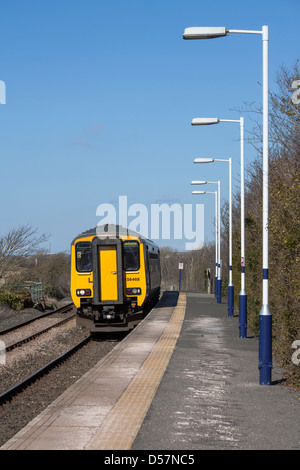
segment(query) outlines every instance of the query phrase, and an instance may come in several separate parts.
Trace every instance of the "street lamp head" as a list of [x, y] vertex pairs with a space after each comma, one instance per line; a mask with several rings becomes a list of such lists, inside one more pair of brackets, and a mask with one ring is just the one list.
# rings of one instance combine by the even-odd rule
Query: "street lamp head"
[[200, 185], [205, 184], [208, 182], [206, 181], [192, 181], [191, 184], [194, 185]]
[[194, 163], [209, 163], [214, 162], [214, 158], [196, 158], [195, 160], [194, 158]]
[[226, 36], [228, 33], [225, 27], [190, 27], [185, 29], [183, 36], [184, 39], [205, 39], [221, 37]]
[[198, 194], [206, 194], [206, 191], [192, 191], [192, 194], [196, 195], [196, 194], [200, 195]]
[[217, 118], [195, 118], [193, 119], [192, 120], [192, 125], [206, 125], [217, 124], [221, 121]]

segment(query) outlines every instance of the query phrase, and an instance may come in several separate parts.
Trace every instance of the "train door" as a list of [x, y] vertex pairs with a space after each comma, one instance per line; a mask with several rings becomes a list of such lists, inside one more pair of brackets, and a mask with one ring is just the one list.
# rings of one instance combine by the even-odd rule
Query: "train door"
[[97, 238], [93, 240], [94, 277], [94, 303], [102, 305], [119, 304], [123, 303], [123, 278], [122, 255], [122, 247], [120, 239], [109, 239], [109, 238], [102, 240]]
[[117, 266], [117, 249], [115, 245], [101, 246], [100, 244], [98, 254], [99, 258], [100, 276], [100, 299], [102, 302], [109, 301], [118, 301], [118, 289]]

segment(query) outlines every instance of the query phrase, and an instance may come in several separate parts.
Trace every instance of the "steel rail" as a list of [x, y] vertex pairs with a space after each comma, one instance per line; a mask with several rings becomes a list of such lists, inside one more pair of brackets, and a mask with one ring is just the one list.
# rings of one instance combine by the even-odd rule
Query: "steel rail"
[[52, 310], [46, 313], [44, 313], [38, 316], [25, 321], [21, 323], [15, 325], [7, 329], [0, 331], [0, 335], [3, 335], [10, 332], [27, 325], [35, 321], [53, 314], [58, 313], [64, 313], [72, 309], [74, 306], [73, 302], [70, 303], [65, 305], [55, 310]]
[[31, 335], [7, 346], [5, 349], [6, 353], [25, 343], [29, 342], [42, 334], [43, 334], [54, 328], [58, 327], [74, 318], [76, 314], [74, 314], [69, 317], [62, 320], [50, 326]]
[[24, 389], [38, 378], [42, 376], [48, 372], [54, 367], [71, 355], [86, 344], [86, 343], [92, 339], [92, 335], [90, 334], [71, 348], [69, 349], [58, 357], [48, 363], [44, 366], [12, 387], [1, 394], [0, 395], [0, 404], [2, 404]]

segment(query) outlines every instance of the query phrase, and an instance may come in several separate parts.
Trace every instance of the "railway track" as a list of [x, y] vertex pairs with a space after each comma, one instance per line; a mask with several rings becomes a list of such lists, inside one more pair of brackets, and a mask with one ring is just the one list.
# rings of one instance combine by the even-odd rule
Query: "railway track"
[[[65, 338], [61, 337], [59, 341], [63, 341], [65, 346], [61, 348], [54, 355], [50, 353], [57, 346], [51, 347], [49, 357], [43, 362], [42, 358], [47, 350], [46, 344], [38, 353], [38, 357], [31, 355], [23, 357], [15, 364], [16, 368], [11, 375], [3, 370], [0, 379], [2, 383], [0, 405], [0, 447], [52, 403], [82, 376], [101, 360], [123, 339], [124, 335], [109, 335], [105, 338], [97, 336], [86, 342], [84, 346], [69, 354], [68, 358], [50, 366], [48, 371], [41, 371], [39, 379], [33, 377], [24, 383], [25, 378], [42, 368], [46, 363], [51, 362], [85, 338], [87, 337], [88, 332], [76, 329], [75, 334], [67, 334]], [[13, 350], [21, 353], [22, 347]]]
[[[0, 337], [7, 343], [6, 337], [10, 335], [11, 332], [14, 335], [15, 330], [21, 330], [30, 324], [36, 322], [41, 321], [47, 317], [57, 314], [65, 313], [73, 309], [74, 305], [73, 303], [71, 303], [52, 311], [43, 314], [21, 323], [15, 325], [11, 327], [0, 332]], [[16, 341], [10, 342], [5, 348], [5, 352], [8, 352], [28, 342], [49, 331], [53, 328], [58, 327], [74, 318], [75, 314], [51, 324], [26, 336]]]
[[[32, 328], [27, 321], [8, 329], [11, 333], [4, 337], [4, 329], [0, 334], [0, 339], [7, 341], [7, 350], [11, 351], [7, 356], [7, 363], [1, 372], [2, 388], [0, 394], [0, 446], [23, 427], [48, 405], [52, 402], [82, 375], [88, 371], [91, 367], [105, 356], [122, 338], [117, 336], [104, 339], [96, 338], [83, 329], [72, 326], [72, 321], [61, 328], [54, 328], [58, 325], [74, 318], [71, 311], [67, 318], [60, 322], [61, 318], [51, 319], [52, 325], [43, 325], [44, 328], [49, 326], [50, 332], [41, 336], [41, 341], [33, 341], [28, 344], [29, 353], [25, 344], [24, 349], [11, 344], [13, 340], [23, 345], [27, 338], [20, 338], [30, 335], [35, 338], [37, 327], [43, 332], [39, 321]], [[59, 309], [38, 316], [33, 320], [39, 320], [48, 316], [65, 312], [70, 310], [75, 306], [71, 303]], [[50, 323], [48, 318], [44, 321]], [[45, 362], [43, 358], [48, 355]], [[60, 338], [57, 342], [56, 337]]]
[[0, 337], [17, 329], [25, 326], [38, 320], [49, 316], [58, 313], [64, 313], [71, 310], [74, 306], [73, 302], [71, 302], [55, 310], [52, 310], [32, 318], [8, 328], [0, 331]]
[[7, 390], [0, 394], [0, 405], [10, 400], [14, 396], [19, 393], [36, 380], [49, 372], [53, 368], [60, 364], [88, 342], [92, 339], [92, 335], [88, 335], [82, 340], [66, 351], [62, 354], [39, 369], [24, 379]]
[[32, 340], [45, 333], [56, 327], [58, 327], [69, 321], [75, 317], [75, 314], [74, 314], [70, 316], [69, 317], [59, 321], [58, 322], [47, 327], [32, 334], [13, 343], [7, 346], [6, 345], [5, 351], [8, 352], [20, 346], [25, 343], [27, 343]]
[[[70, 321], [75, 318], [75, 314], [71, 314], [66, 318], [61, 319], [49, 325], [49, 320], [47, 319], [46, 323], [42, 321], [47, 317], [68, 312], [74, 308], [74, 303], [70, 303], [59, 308], [37, 316], [31, 319], [15, 325], [0, 332], [0, 338], [4, 339], [5, 342], [10, 341], [5, 348], [5, 353], [9, 352], [22, 345], [31, 341], [41, 335]], [[31, 373], [26, 377], [0, 394], [0, 404], [6, 401], [21, 391], [38, 378], [45, 374], [54, 367], [71, 355], [81, 347], [87, 343], [91, 337], [90, 334], [60, 355], [43, 366], [38, 368], [35, 372]], [[30, 333], [20, 338], [20, 334], [32, 327], [27, 325], [33, 324], [35, 321], [37, 324]], [[42, 328], [39, 324], [39, 322], [43, 322], [44, 324]], [[40, 328], [37, 330], [36, 326], [40, 326]]]

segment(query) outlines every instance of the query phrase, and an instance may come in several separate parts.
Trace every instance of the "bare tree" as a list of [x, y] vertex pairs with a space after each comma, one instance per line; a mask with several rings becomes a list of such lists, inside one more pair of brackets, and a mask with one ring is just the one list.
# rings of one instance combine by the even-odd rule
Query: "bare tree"
[[[274, 352], [288, 372], [290, 383], [300, 386], [299, 368], [291, 361], [291, 344], [299, 338], [300, 326], [299, 312], [300, 308], [300, 206], [300, 105], [292, 100], [292, 83], [300, 78], [299, 63], [298, 60], [292, 70], [288, 70], [283, 67], [278, 72], [276, 81], [277, 89], [269, 95], [270, 104], [269, 177], [269, 216], [268, 220], [269, 236], [269, 268], [270, 276], [269, 303], [272, 314]], [[246, 261], [246, 288], [248, 296], [248, 326], [255, 333], [259, 331], [259, 313], [261, 308], [262, 288], [261, 278], [262, 272], [262, 226], [261, 221], [262, 201], [261, 129], [258, 125], [253, 130], [251, 143], [255, 145], [258, 151], [257, 159], [248, 167], [245, 197]], [[233, 231], [233, 264], [237, 269], [240, 249], [238, 241], [240, 227], [235, 217]], [[234, 285], [238, 285], [238, 269], [233, 271]], [[239, 204], [235, 200], [234, 209], [239, 208]], [[239, 290], [236, 288], [236, 303]], [[255, 112], [260, 113], [259, 108]]]
[[30, 255], [39, 251], [42, 244], [46, 242], [50, 237], [44, 234], [40, 235], [37, 235], [37, 229], [33, 229], [30, 225], [25, 225], [10, 230], [6, 235], [0, 237], [0, 278], [6, 274], [19, 264], [20, 260], [25, 256]]
[[[269, 96], [269, 145], [273, 156], [275, 156], [283, 151], [288, 151], [292, 147], [299, 144], [300, 134], [300, 106], [294, 103], [292, 99], [292, 85], [294, 81], [300, 79], [299, 60], [297, 60], [291, 70], [286, 69], [283, 65], [278, 71], [275, 83], [277, 88], [275, 91], [270, 91]], [[259, 154], [262, 154], [262, 141], [263, 129], [261, 116], [262, 114], [262, 106], [259, 106], [254, 103], [245, 103], [245, 107], [237, 111], [249, 114], [250, 118], [254, 125], [252, 130], [247, 130], [247, 134], [249, 135], [248, 142], [256, 149]], [[260, 119], [255, 119], [257, 115]]]

